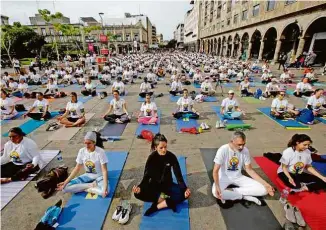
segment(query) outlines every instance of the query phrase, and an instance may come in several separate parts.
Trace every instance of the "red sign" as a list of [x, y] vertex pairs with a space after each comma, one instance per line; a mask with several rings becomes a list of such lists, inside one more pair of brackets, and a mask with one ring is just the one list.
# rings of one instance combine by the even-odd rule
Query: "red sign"
[[109, 54], [109, 50], [107, 49], [101, 49], [100, 51], [102, 55], [108, 55]]
[[90, 52], [94, 52], [94, 45], [92, 43], [88, 43], [88, 49]]
[[100, 36], [100, 42], [105, 43], [109, 42], [108, 41], [107, 36], [102, 34]]

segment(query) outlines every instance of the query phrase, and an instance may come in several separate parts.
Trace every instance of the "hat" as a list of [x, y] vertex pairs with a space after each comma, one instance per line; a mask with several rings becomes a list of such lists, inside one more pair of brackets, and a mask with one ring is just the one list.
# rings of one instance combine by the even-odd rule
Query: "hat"
[[95, 132], [87, 132], [84, 138], [84, 140], [90, 140], [94, 142], [96, 142], [97, 137]]
[[233, 90], [229, 90], [228, 93], [229, 94], [234, 94], [234, 91]]

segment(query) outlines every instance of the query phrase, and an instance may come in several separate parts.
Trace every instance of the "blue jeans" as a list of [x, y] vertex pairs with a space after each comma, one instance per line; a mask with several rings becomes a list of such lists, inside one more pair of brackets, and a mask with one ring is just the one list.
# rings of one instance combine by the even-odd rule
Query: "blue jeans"
[[12, 95], [13, 96], [21, 98], [23, 97], [23, 94], [19, 91], [15, 91], [17, 92], [13, 92]]

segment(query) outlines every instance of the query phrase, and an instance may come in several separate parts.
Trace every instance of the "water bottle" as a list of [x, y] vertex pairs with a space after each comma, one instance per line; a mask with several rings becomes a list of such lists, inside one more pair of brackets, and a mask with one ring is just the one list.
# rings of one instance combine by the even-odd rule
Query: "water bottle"
[[287, 203], [287, 199], [290, 192], [289, 188], [286, 188], [282, 190], [281, 196], [279, 201], [283, 204], [286, 204]]
[[59, 164], [60, 167], [64, 166], [63, 158], [61, 152], [59, 152], [59, 154], [57, 156], [57, 160]]

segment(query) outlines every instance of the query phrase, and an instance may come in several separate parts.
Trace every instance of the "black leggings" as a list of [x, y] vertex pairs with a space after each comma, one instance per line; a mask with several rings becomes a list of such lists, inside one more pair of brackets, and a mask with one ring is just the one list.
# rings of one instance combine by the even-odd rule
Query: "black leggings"
[[188, 114], [192, 115], [188, 118], [193, 119], [198, 119], [199, 117], [199, 115], [193, 112], [176, 112], [173, 116], [175, 117], [173, 118], [179, 119], [183, 117], [184, 115]]
[[[35, 120], [41, 120], [41, 119], [43, 115], [43, 113], [35, 112], [37, 113], [28, 113], [27, 116]], [[51, 118], [51, 116], [50, 112], [47, 111], [44, 117], [43, 116], [44, 120], [47, 120]]]
[[107, 80], [100, 80], [100, 82], [104, 85], [110, 85], [111, 84], [109, 80], [105, 81]]
[[88, 95], [95, 96], [96, 96], [96, 90], [82, 90], [81, 93], [82, 94], [85, 96], [90, 96]]
[[[112, 124], [116, 123], [117, 122], [114, 120], [119, 119], [124, 123], [128, 123], [130, 120], [124, 117], [126, 117], [126, 114], [119, 115], [113, 114], [109, 114], [111, 115], [107, 115], [104, 117], [104, 121], [105, 120]], [[125, 118], [122, 118], [123, 117]]]
[[136, 194], [134, 194], [136, 198], [142, 201], [147, 202], [157, 202], [160, 196], [161, 192], [170, 197], [166, 199], [167, 203], [169, 203], [169, 199], [170, 200], [174, 201], [175, 204], [179, 204], [185, 200], [185, 195], [184, 197], [185, 190], [180, 188], [178, 184], [173, 183], [166, 191], [161, 191], [155, 186], [147, 184], [143, 184], [139, 186], [140, 188], [140, 193]]
[[310, 97], [311, 96], [313, 92], [312, 91], [309, 91], [305, 92], [294, 92], [293, 95], [297, 97], [300, 97], [305, 96]]
[[140, 95], [139, 96], [143, 98], [145, 98], [148, 93], [151, 97], [153, 94], [153, 92], [143, 92], [138, 94]]
[[40, 169], [39, 166], [33, 167], [35, 168], [30, 168], [23, 171], [22, 170], [26, 168], [26, 164], [24, 165], [17, 165], [11, 162], [1, 165], [1, 178], [10, 178], [14, 181], [23, 180], [27, 178], [29, 174], [35, 173], [36, 172]]
[[170, 91], [170, 93], [171, 95], [176, 96], [177, 94], [181, 94], [184, 92], [182, 91]]
[[282, 173], [278, 173], [278, 176], [286, 186], [291, 187], [289, 188], [300, 189], [301, 187], [301, 183], [312, 183], [305, 186], [307, 186], [309, 190], [310, 191], [315, 191], [323, 189], [326, 189], [326, 183], [317, 177], [313, 175], [305, 173], [299, 174], [288, 173], [290, 174], [290, 175], [293, 179], [296, 185], [297, 186], [293, 186], [289, 181], [287, 177], [284, 172], [280, 172]]
[[244, 90], [241, 90], [241, 95], [243, 95], [247, 97], [252, 96], [254, 95], [246, 89], [242, 89]]

